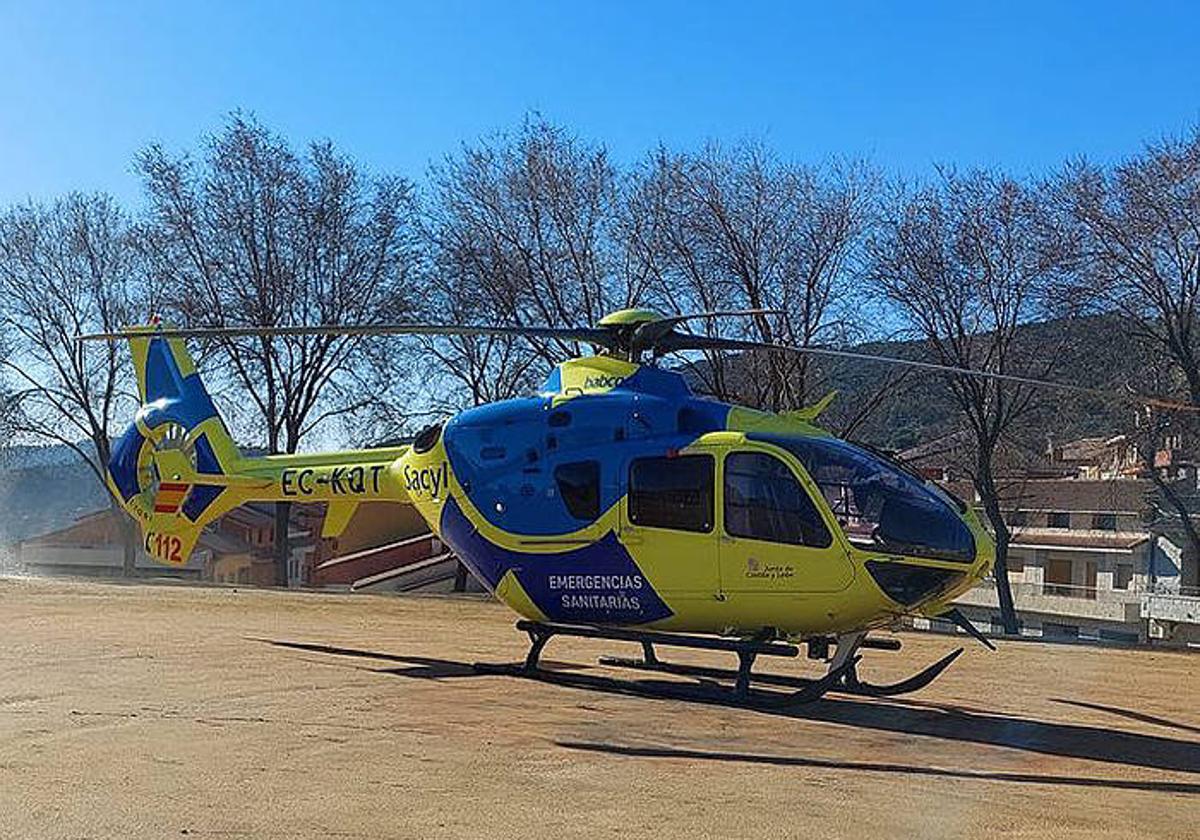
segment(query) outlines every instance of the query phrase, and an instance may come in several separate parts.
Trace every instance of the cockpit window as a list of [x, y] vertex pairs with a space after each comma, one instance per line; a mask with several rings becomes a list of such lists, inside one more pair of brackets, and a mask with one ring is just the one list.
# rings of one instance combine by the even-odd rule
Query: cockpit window
[[751, 538], [763, 541], [825, 548], [831, 545], [832, 538], [816, 506], [784, 462], [772, 455], [761, 452], [735, 452], [726, 456], [724, 472], [724, 513], [725, 529], [730, 536]]
[[974, 538], [949, 500], [932, 487], [877, 455], [838, 439], [807, 437], [803, 438], [769, 438], [770, 442], [785, 448], [797, 456], [821, 490], [847, 537], [853, 544], [891, 553], [968, 563], [974, 560]]

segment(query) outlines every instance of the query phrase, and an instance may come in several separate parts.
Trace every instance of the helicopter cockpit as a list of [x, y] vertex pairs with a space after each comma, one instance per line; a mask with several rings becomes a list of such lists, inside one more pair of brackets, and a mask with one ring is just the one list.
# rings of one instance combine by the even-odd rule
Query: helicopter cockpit
[[832, 437], [772, 437], [768, 441], [785, 449], [796, 456], [819, 488], [851, 544], [861, 548], [930, 559], [970, 563], [975, 560], [975, 541], [953, 498], [944, 491], [865, 449]]

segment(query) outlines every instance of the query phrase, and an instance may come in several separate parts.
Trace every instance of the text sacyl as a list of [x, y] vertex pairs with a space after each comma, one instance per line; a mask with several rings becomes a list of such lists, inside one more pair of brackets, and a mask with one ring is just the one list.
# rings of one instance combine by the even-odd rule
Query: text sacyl
[[410, 493], [424, 493], [435, 498], [441, 495], [442, 491], [448, 487], [448, 468], [447, 463], [443, 461], [439, 466], [433, 467], [413, 468], [406, 465], [403, 470], [405, 489]]

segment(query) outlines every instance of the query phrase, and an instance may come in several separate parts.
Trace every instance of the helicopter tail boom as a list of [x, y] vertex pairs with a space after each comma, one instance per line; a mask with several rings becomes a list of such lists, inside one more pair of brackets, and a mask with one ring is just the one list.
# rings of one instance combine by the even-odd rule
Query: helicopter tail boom
[[349, 521], [360, 503], [367, 500], [408, 501], [403, 483], [395, 479], [391, 467], [409, 448], [400, 447], [308, 454], [244, 457], [234, 442], [181, 339], [161, 336], [153, 326], [128, 330], [141, 404], [132, 424], [114, 446], [107, 473], [108, 485], [124, 509], [141, 525], [144, 551], [154, 560], [170, 565], [185, 565], [205, 526], [233, 508], [251, 502], [328, 502], [329, 506], [323, 536], [335, 536]]

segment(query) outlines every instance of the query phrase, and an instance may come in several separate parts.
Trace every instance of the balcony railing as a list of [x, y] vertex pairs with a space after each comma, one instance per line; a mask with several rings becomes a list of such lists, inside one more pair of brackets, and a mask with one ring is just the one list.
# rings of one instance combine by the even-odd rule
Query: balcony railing
[[[1125, 589], [1084, 586], [1045, 581], [1039, 582], [1029, 582], [1018, 581], [1009, 583], [1015, 599], [1019, 595], [1067, 597], [1088, 600], [1114, 600], [1122, 602], [1138, 601], [1145, 592], [1145, 588], [1132, 582]], [[989, 576], [980, 581], [978, 588], [994, 590], [996, 585], [993, 577]]]
[[[1141, 589], [1131, 584], [1128, 589], [1110, 589], [1054, 583], [1012, 582], [1011, 587], [1015, 608], [1020, 611], [1122, 622], [1137, 620], [1144, 594]], [[998, 608], [995, 580], [989, 577], [980, 582], [978, 586], [958, 598], [955, 603], [973, 606]]]
[[[1159, 581], [1143, 587], [1132, 583], [1128, 589], [1107, 589], [1052, 583], [1013, 582], [1011, 586], [1015, 607], [1018, 611], [1067, 617], [1133, 623], [1147, 619], [1186, 624], [1200, 624], [1200, 587], [1180, 587], [1169, 582]], [[995, 580], [988, 576], [976, 587], [956, 599], [956, 603], [969, 606], [998, 609]]]

